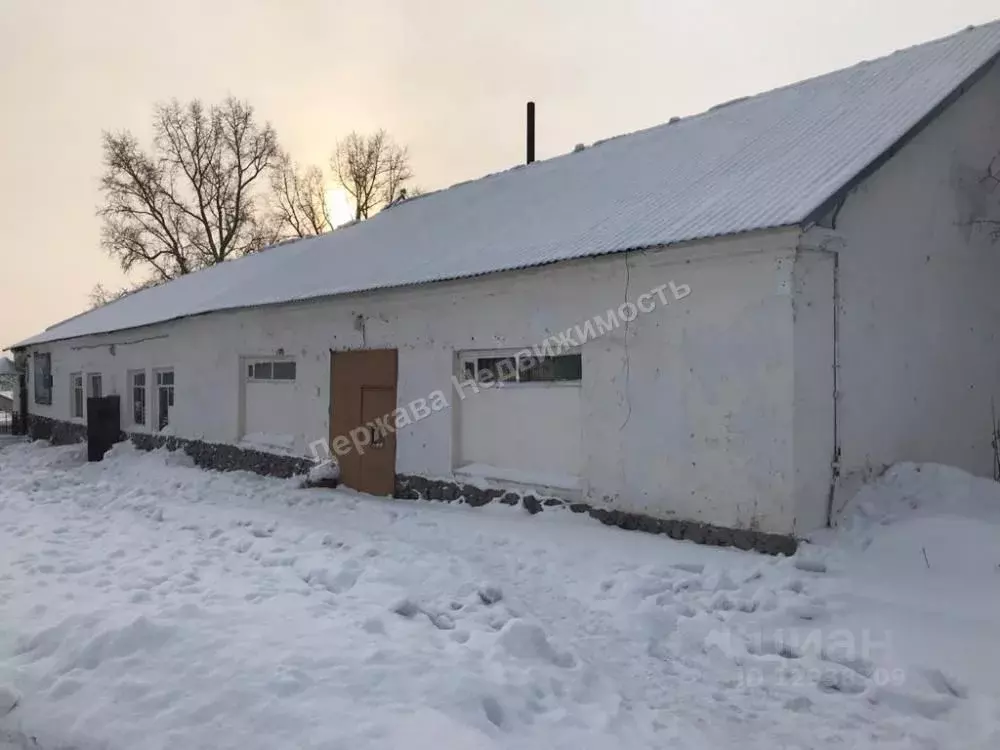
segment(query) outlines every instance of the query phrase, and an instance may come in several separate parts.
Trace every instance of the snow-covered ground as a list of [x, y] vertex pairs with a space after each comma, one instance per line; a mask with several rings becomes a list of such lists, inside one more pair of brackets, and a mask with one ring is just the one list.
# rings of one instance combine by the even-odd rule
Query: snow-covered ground
[[181, 454], [141, 453], [120, 445], [101, 464], [87, 464], [82, 447], [50, 448], [35, 443], [0, 450], [0, 716], [0, 747], [96, 749], [455, 748], [990, 748], [1000, 748], [1000, 486], [944, 467], [902, 465], [861, 494], [848, 526], [787, 559], [706, 547], [612, 529], [566, 511], [532, 517], [506, 506], [478, 509], [375, 499], [346, 492], [298, 489], [295, 482], [196, 470]]

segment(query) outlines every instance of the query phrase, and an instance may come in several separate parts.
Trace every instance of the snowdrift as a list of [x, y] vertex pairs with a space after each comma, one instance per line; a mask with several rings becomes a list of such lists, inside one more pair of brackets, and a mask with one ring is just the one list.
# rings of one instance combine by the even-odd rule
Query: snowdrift
[[1000, 576], [1000, 483], [973, 476], [957, 468], [934, 464], [901, 463], [891, 468], [875, 482], [864, 487], [847, 508], [837, 535], [838, 544], [859, 553], [863, 559], [886, 568], [899, 569], [925, 568], [934, 572], [960, 576]]
[[301, 489], [298, 481], [198, 470], [184, 454], [116, 446], [101, 463], [88, 464], [83, 449], [32, 444], [0, 449], [0, 748], [142, 750], [263, 750], [310, 747], [584, 750], [609, 748], [897, 748], [996, 750], [1000, 745], [1000, 650], [994, 646], [1000, 606], [999, 486], [947, 467], [900, 465], [856, 496], [840, 527], [786, 559], [611, 529], [568, 512], [535, 517], [506, 506], [489, 509], [369, 500], [354, 492]]

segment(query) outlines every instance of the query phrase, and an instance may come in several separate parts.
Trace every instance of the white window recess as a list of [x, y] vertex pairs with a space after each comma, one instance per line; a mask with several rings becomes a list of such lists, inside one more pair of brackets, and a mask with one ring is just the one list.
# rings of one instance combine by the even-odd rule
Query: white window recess
[[459, 355], [459, 379], [476, 381], [482, 384], [477, 392], [469, 385], [463, 389], [464, 398], [456, 400], [458, 411], [458, 451], [455, 473], [466, 477], [516, 484], [531, 488], [548, 488], [572, 493], [578, 492], [582, 463], [582, 413], [581, 386], [584, 375], [581, 355], [575, 352], [544, 358], [520, 358], [517, 351], [466, 351]]
[[297, 386], [298, 370], [296, 360], [288, 357], [243, 357], [242, 363], [240, 443], [267, 452], [287, 454], [293, 452], [298, 435], [302, 430], [298, 417], [301, 407]]

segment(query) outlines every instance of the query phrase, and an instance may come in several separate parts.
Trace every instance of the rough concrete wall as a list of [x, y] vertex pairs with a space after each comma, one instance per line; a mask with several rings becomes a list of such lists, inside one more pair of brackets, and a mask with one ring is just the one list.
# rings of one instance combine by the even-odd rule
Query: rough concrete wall
[[[612, 384], [609, 393], [603, 382], [584, 382], [584, 401], [591, 406], [585, 417], [586, 498], [592, 502], [659, 517], [675, 517], [739, 528], [758, 528], [779, 533], [790, 533], [794, 515], [792, 496], [792, 357], [791, 278], [793, 251], [784, 249], [738, 256], [690, 258], [680, 266], [665, 265], [674, 261], [667, 252], [658, 259], [665, 275], [675, 274], [692, 288], [689, 300], [662, 315], [641, 316], [629, 330], [627, 349], [623, 330], [600, 340], [585, 355], [585, 363], [602, 361]], [[640, 289], [641, 273], [632, 273], [631, 288]]]
[[834, 285], [835, 257], [833, 253], [802, 250], [796, 255], [794, 270], [794, 437], [793, 445], [795, 474], [795, 533], [805, 533], [826, 526], [834, 455], [834, 352]]
[[813, 230], [810, 245], [823, 244], [840, 253], [840, 398], [838, 408], [842, 469], [836, 505], [840, 508], [864, 479], [901, 460], [950, 463], [980, 475], [991, 474], [990, 400], [1000, 400], [1000, 293], [1000, 246], [970, 222], [997, 208], [997, 187], [985, 179], [987, 168], [1000, 151], [1000, 67], [996, 66], [849, 196], [837, 217], [835, 231]]

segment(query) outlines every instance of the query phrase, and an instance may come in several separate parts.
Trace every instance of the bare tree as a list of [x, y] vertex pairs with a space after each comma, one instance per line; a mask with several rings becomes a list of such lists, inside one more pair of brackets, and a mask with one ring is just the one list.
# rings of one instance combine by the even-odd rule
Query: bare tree
[[257, 181], [275, 162], [279, 153], [276, 135], [269, 123], [259, 124], [249, 103], [230, 98], [207, 109], [198, 99], [184, 105], [176, 101], [154, 106], [152, 151], [144, 151], [130, 132], [103, 133], [104, 173], [101, 182], [104, 204], [98, 212], [103, 221], [102, 245], [127, 273], [137, 268], [151, 271], [155, 280], [163, 281], [261, 249], [274, 239], [273, 230], [259, 214]]
[[333, 228], [326, 199], [326, 191], [323, 174], [319, 167], [314, 166], [303, 168], [293, 162], [288, 153], [280, 153], [275, 167], [271, 175], [271, 185], [273, 196], [273, 220], [277, 225], [276, 229], [281, 236], [305, 237], [323, 233]]
[[164, 282], [164, 279], [154, 278], [150, 278], [135, 284], [117, 289], [111, 289], [107, 287], [102, 283], [96, 284], [92, 289], [89, 295], [90, 308], [93, 309], [100, 307], [130, 295], [136, 292], [156, 286]]
[[119, 291], [111, 290], [102, 283], [98, 283], [92, 289], [89, 295], [90, 308], [94, 309], [105, 305], [126, 295]]
[[353, 132], [338, 142], [331, 163], [331, 167], [338, 180], [354, 202], [356, 220], [364, 219], [393, 202], [412, 175], [407, 147], [398, 145], [383, 129], [369, 135], [363, 135]]

